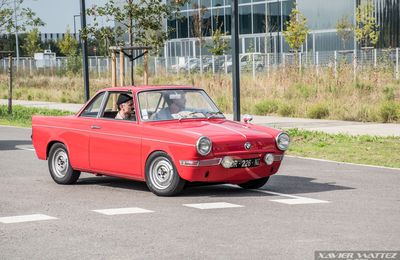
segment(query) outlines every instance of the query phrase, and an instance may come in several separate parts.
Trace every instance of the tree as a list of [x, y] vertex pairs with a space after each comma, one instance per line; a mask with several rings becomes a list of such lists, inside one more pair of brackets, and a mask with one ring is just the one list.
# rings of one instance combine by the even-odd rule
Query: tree
[[77, 41], [72, 35], [69, 28], [67, 28], [64, 38], [58, 43], [61, 53], [66, 56], [72, 56], [77, 54], [78, 43]]
[[[218, 18], [216, 20], [216, 26], [217, 28], [213, 31], [212, 36], [212, 45], [208, 46], [210, 54], [211, 53], [217, 56], [224, 55], [226, 52], [230, 47], [228, 42], [225, 37], [227, 33], [222, 33], [222, 28], [223, 24], [222, 22], [219, 26], [218, 22]], [[216, 15], [218, 17], [218, 11]]]
[[348, 15], [343, 15], [338, 21], [336, 25], [337, 33], [340, 38], [341, 38], [343, 46], [343, 49], [346, 49], [346, 43], [351, 37], [353, 33], [354, 27], [353, 23], [350, 20]]
[[72, 35], [69, 28], [67, 28], [64, 38], [58, 44], [61, 53], [67, 56], [67, 71], [71, 72], [74, 74], [76, 74], [81, 71], [82, 65], [82, 60], [78, 55], [78, 43], [77, 41]]
[[21, 47], [23, 47], [22, 48], [28, 56], [33, 57], [34, 55], [34, 53], [41, 51], [41, 44], [39, 36], [39, 32], [37, 28], [34, 28], [28, 33]]
[[378, 26], [376, 22], [376, 18], [374, 16], [374, 6], [373, 2], [369, 0], [369, 1], [365, 2], [357, 7], [356, 12], [356, 17], [355, 36], [357, 41], [361, 47], [371, 47], [377, 44], [379, 39], [379, 35]]
[[305, 40], [309, 31], [308, 27], [307, 26], [307, 20], [303, 14], [297, 9], [296, 5], [292, 10], [290, 14], [289, 21], [286, 22], [287, 27], [285, 31], [284, 30], [283, 35], [286, 41], [289, 45], [291, 49], [295, 51], [297, 53], [300, 47], [301, 47]]
[[[204, 6], [200, 6], [196, 3], [193, 3], [193, 9], [196, 10], [193, 14], [192, 19], [192, 24], [191, 28], [193, 36], [197, 38], [199, 46], [200, 67], [200, 70], [201, 74], [203, 70], [202, 63], [202, 49], [204, 42], [205, 44], [204, 36], [204, 32], [203, 19], [204, 15], [208, 12], [208, 9]], [[205, 25], [208, 29], [210, 25], [209, 21], [204, 24]]]
[[24, 0], [18, 0], [14, 1], [6, 0], [0, 0], [0, 34], [8, 33], [9, 34], [17, 32], [25, 32], [28, 27], [36, 27], [44, 25], [43, 21], [38, 17], [36, 15], [30, 8], [22, 7]]
[[[128, 35], [128, 43], [131, 47], [134, 43], [140, 45], [152, 46], [157, 53], [162, 48], [167, 37], [167, 33], [163, 29], [163, 21], [174, 13], [174, 11], [178, 11], [180, 6], [186, 3], [186, 0], [173, 0], [165, 2], [158, 0], [131, 0], [117, 1], [110, 0], [103, 6], [93, 6], [87, 10], [87, 14], [93, 17], [93, 24], [87, 27], [86, 31], [81, 34], [85, 37], [91, 35], [100, 28], [99, 23], [100, 20], [115, 23], [115, 29], [109, 33], [114, 34], [115, 38], [119, 40], [119, 44], [123, 45], [125, 42], [123, 38], [124, 33]], [[131, 61], [131, 83], [133, 83], [133, 64]]]
[[[25, 32], [27, 29], [27, 27], [34, 27], [43, 26], [44, 24], [42, 20], [36, 16], [36, 14], [29, 8], [22, 7], [24, 0], [13, 0], [15, 1], [7, 0], [0, 0], [0, 35], [4, 34], [8, 34], [10, 35], [15, 33], [15, 45], [11, 46], [10, 50], [15, 51], [18, 58], [19, 54], [18, 39], [19, 41], [18, 33]], [[11, 37], [7, 38], [11, 40]]]

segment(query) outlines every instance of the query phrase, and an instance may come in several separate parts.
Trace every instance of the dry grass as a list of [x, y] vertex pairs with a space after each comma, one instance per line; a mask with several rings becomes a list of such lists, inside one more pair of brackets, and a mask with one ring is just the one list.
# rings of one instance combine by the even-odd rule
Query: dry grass
[[[373, 69], [364, 69], [354, 77], [351, 65], [341, 65], [335, 75], [332, 68], [318, 69], [304, 69], [300, 74], [297, 68], [289, 68], [258, 74], [254, 81], [251, 74], [241, 73], [241, 113], [264, 114], [276, 114], [284, 116], [321, 118], [345, 120], [390, 122], [400, 122], [400, 80], [394, 80], [392, 69], [381, 68]], [[14, 98], [29, 100], [43, 100], [47, 101], [81, 103], [83, 102], [83, 82], [81, 77], [71, 77], [43, 76], [27, 77], [20, 76], [14, 80]], [[166, 85], [194, 85], [204, 88], [224, 112], [232, 112], [232, 87], [230, 75], [190, 74], [169, 75], [165, 74], [150, 78], [149, 84]], [[112, 80], [108, 77], [102, 78], [91, 78], [91, 93], [110, 85]], [[0, 74], [0, 98], [7, 98], [6, 76]], [[138, 85], [142, 84], [141, 77], [136, 75]]]

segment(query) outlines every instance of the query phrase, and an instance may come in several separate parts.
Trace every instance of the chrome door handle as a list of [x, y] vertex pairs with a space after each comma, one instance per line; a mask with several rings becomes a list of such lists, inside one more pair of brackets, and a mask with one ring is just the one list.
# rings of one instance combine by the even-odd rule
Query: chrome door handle
[[99, 126], [93, 125], [92, 124], [91, 129], [101, 129], [101, 127]]

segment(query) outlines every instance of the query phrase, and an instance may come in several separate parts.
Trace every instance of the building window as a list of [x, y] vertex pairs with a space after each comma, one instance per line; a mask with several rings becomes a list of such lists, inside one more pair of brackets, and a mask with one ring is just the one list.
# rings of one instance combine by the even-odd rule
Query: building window
[[251, 13], [251, 6], [240, 6], [239, 9], [239, 33], [242, 34], [248, 34], [252, 33]]
[[265, 33], [266, 30], [265, 29], [266, 23], [265, 25], [266, 20], [265, 11], [266, 5], [264, 4], [257, 4], [253, 6], [253, 33]]
[[177, 22], [178, 28], [178, 38], [187, 38], [188, 36], [188, 16], [187, 12], [182, 12]]
[[268, 31], [269, 32], [276, 32], [280, 31], [281, 26], [280, 19], [280, 3], [278, 2], [274, 2], [276, 3], [268, 3], [267, 13]]

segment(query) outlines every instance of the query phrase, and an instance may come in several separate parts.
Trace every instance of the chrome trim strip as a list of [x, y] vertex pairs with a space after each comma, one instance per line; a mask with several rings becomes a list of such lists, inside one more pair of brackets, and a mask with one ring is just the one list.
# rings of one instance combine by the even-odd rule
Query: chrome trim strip
[[[222, 160], [222, 158], [212, 158], [214, 159], [200, 160], [181, 160], [179, 161], [181, 166], [193, 167], [210, 166], [215, 166], [220, 164]], [[191, 162], [191, 163], [187, 165], [186, 162]]]

